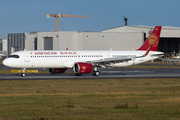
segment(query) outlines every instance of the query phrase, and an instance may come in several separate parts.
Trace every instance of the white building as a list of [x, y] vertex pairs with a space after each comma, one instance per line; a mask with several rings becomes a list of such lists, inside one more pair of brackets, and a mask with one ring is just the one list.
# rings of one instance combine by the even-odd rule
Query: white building
[[144, 41], [144, 33], [113, 33], [93, 32], [81, 32], [79, 33], [75, 31], [59, 31], [55, 32], [39, 32], [32, 34], [26, 34], [25, 45], [25, 49], [28, 50], [67, 50], [65, 49], [72, 50], [100, 50], [119, 49], [136, 49], [140, 46], [141, 46]]
[[[87, 32], [67, 31], [47, 32], [43, 32], [20, 34], [21, 33], [15, 34], [8, 34], [8, 50], [9, 50], [8, 54], [11, 54], [13, 52], [26, 49], [27, 50], [67, 50], [65, 49], [72, 50], [99, 50], [120, 49], [137, 49], [143, 44], [145, 39], [149, 36], [154, 27], [144, 26], [120, 26], [122, 27], [118, 27], [104, 30], [101, 32]], [[163, 26], [162, 28], [158, 50], [167, 53], [175, 52], [180, 53], [180, 28], [178, 27], [171, 27]]]

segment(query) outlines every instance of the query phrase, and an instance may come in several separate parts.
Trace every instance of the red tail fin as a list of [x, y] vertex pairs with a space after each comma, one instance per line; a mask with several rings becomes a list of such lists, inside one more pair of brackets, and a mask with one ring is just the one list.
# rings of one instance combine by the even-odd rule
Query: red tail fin
[[150, 51], [157, 51], [158, 47], [159, 41], [161, 30], [161, 26], [155, 26], [155, 27], [149, 36], [144, 43], [138, 50], [148, 50], [150, 47]]

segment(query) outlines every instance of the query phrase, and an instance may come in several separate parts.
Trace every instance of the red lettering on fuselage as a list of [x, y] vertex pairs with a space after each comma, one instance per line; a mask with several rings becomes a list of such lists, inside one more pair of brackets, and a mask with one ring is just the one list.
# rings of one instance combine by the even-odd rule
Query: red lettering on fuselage
[[[56, 52], [35, 52], [34, 55], [58, 55], [58, 53]], [[67, 54], [72, 55], [77, 55], [77, 53], [75, 52], [58, 52], [62, 55], [69, 55]]]
[[34, 55], [57, 55], [57, 52], [35, 52]]

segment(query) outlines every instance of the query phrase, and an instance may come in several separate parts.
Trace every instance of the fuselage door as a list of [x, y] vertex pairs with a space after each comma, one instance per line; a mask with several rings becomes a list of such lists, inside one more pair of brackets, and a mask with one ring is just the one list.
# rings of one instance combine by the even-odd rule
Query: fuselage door
[[26, 52], [24, 54], [24, 60], [25, 62], [29, 62], [29, 54], [30, 53]]

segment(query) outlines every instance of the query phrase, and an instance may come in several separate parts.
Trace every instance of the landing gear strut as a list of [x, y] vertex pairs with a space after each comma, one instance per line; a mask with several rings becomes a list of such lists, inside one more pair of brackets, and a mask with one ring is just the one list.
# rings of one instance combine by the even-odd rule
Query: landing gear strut
[[92, 73], [93, 76], [99, 76], [100, 74], [100, 72], [99, 72], [97, 67], [95, 67]]
[[21, 74], [22, 77], [25, 77], [26, 76], [25, 72], [26, 68], [24, 68]]

